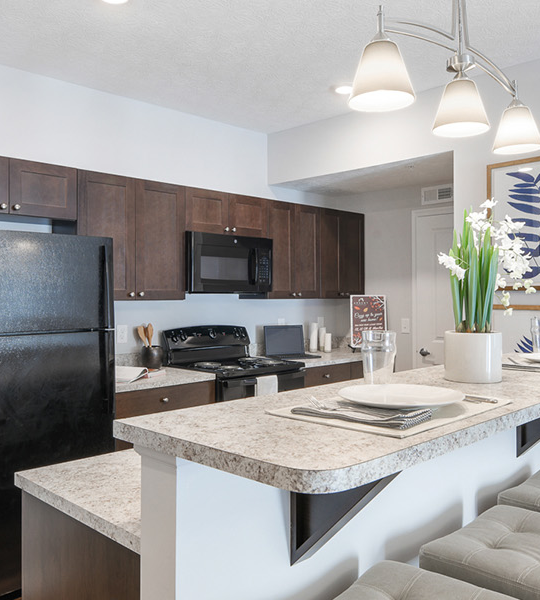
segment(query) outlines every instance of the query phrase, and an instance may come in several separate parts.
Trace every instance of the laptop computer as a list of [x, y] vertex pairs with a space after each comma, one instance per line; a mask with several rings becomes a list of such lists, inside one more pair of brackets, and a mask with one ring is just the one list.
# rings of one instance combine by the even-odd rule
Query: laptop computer
[[315, 358], [320, 358], [320, 355], [308, 354], [305, 353], [304, 337], [302, 325], [277, 325], [273, 326], [264, 326], [265, 355], [269, 357], [284, 359]]

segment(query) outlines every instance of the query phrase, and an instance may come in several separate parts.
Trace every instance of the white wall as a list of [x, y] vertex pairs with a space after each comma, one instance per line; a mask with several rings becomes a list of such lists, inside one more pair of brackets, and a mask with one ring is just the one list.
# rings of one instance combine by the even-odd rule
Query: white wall
[[[324, 206], [328, 202], [320, 196], [279, 189], [275, 192], [267, 184], [267, 140], [265, 135], [82, 87], [0, 66], [0, 86], [2, 93], [0, 116], [0, 155], [191, 186]], [[247, 325], [251, 339], [255, 339], [258, 325], [276, 323], [279, 316], [289, 323], [306, 323], [323, 315], [329, 328], [336, 335], [344, 336], [348, 332], [347, 308], [343, 302], [327, 301], [240, 301], [234, 294], [208, 297], [194, 296], [185, 301], [169, 302], [119, 302], [115, 303], [116, 323], [129, 325], [128, 343], [116, 346], [119, 354], [138, 350], [141, 346], [133, 332], [138, 324], [152, 321], [157, 330], [185, 325], [217, 323]], [[8, 218], [0, 226], [34, 228], [31, 220]], [[40, 221], [38, 229], [44, 230]]]
[[[486, 165], [512, 160], [513, 157], [493, 155], [491, 148], [500, 116], [512, 98], [486, 74], [476, 78], [492, 127], [486, 135], [458, 140], [438, 138], [431, 134], [432, 123], [443, 88], [418, 94], [416, 103], [402, 111], [366, 114], [350, 112], [346, 115], [274, 134], [269, 135], [269, 181], [276, 185], [300, 179], [351, 170], [448, 151], [454, 151], [454, 212], [456, 226], [460, 228], [463, 210], [471, 206], [478, 206], [486, 197]], [[506, 69], [507, 76], [518, 80], [521, 100], [530, 107], [540, 123], [540, 80], [537, 75], [540, 65], [540, 60]], [[511, 351], [515, 346], [515, 340], [528, 333], [531, 311], [515, 311], [513, 317], [508, 318], [497, 312], [494, 318], [495, 328], [503, 331], [504, 351]], [[539, 296], [516, 293], [512, 296], [516, 304], [540, 304]], [[532, 155], [521, 155], [513, 158], [523, 158]]]
[[365, 266], [366, 294], [386, 294], [387, 306], [387, 328], [397, 332], [396, 370], [400, 371], [413, 368], [412, 351], [412, 333], [407, 334], [401, 333], [401, 319], [406, 318], [413, 323], [412, 290], [412, 211], [425, 208], [421, 203], [421, 187], [413, 186], [360, 194], [358, 196], [341, 199], [340, 205], [342, 209], [365, 213]]

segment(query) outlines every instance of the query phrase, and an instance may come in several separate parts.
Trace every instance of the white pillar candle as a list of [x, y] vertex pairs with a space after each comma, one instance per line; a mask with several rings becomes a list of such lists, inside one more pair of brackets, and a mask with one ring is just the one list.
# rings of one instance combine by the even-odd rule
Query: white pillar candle
[[326, 333], [326, 328], [324, 327], [320, 327], [319, 330], [319, 350], [322, 351], [324, 350], [325, 337]]
[[331, 352], [332, 348], [332, 338], [331, 333], [326, 333], [325, 335], [324, 352]]
[[312, 352], [316, 352], [318, 349], [318, 323], [310, 323], [309, 351]]

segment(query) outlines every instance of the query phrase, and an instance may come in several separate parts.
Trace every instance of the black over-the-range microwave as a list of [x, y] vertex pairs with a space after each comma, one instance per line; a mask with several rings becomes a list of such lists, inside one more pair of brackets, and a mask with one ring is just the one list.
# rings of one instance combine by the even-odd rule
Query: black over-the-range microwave
[[220, 293], [263, 294], [271, 290], [272, 278], [272, 239], [238, 236], [227, 234], [214, 234], [198, 232], [186, 232], [187, 258], [187, 291], [191, 293]]

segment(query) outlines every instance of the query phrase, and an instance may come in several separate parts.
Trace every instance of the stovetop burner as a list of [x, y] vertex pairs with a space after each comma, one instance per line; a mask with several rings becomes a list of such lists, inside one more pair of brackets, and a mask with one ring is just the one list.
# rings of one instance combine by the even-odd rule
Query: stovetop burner
[[297, 371], [304, 367], [304, 363], [257, 356], [249, 356], [249, 337], [244, 326], [200, 326], [163, 331], [163, 337], [168, 366], [215, 373], [217, 379], [227, 379]]

